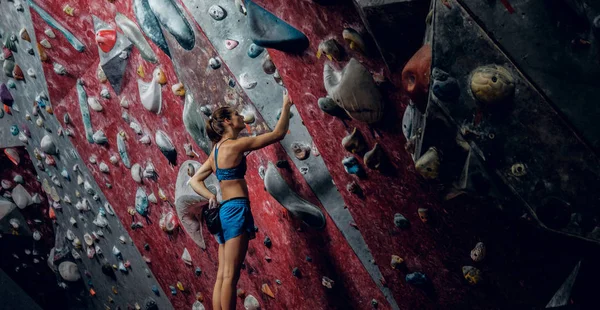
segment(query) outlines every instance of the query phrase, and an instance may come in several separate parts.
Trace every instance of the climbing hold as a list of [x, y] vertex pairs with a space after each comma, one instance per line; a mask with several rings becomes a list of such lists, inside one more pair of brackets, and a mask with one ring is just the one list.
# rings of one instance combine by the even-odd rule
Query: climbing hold
[[372, 299], [371, 302], [371, 304], [373, 308], [377, 308], [378, 306], [378, 301], [376, 299]]
[[157, 130], [155, 134], [155, 141], [158, 147], [162, 153], [168, 160], [171, 165], [176, 165], [177, 153], [175, 148], [171, 140], [165, 132], [161, 130]]
[[356, 158], [351, 156], [349, 157], [345, 157], [342, 161], [342, 163], [347, 173], [352, 174], [356, 174], [354, 175], [360, 176], [364, 175], [364, 171], [363, 169]]
[[208, 12], [210, 16], [214, 19], [218, 21], [222, 20], [226, 17], [227, 13], [226, 12], [221, 6], [217, 5], [213, 5], [209, 7]]
[[410, 222], [401, 214], [400, 213], [396, 213], [394, 216], [394, 223], [396, 227], [402, 228], [406, 228], [410, 226]]
[[59, 273], [60, 275], [65, 281], [74, 282], [78, 281], [81, 277], [81, 276], [78, 269], [77, 264], [74, 263], [69, 261], [63, 261], [58, 267]]
[[418, 208], [418, 213], [419, 217], [423, 223], [427, 223], [429, 219], [429, 212], [427, 208]]
[[301, 277], [301, 273], [298, 267], [294, 267], [292, 271], [293, 276], [299, 278]]
[[30, 36], [29, 35], [26, 29], [27, 28], [22, 28], [19, 33], [20, 38], [28, 42], [31, 42]]
[[472, 266], [463, 266], [462, 269], [463, 275], [469, 284], [473, 285], [477, 285], [482, 280], [481, 275], [481, 271], [478, 269]]
[[251, 124], [255, 122], [255, 117], [254, 113], [250, 112], [243, 114], [244, 118], [244, 123], [249, 124]]
[[427, 152], [420, 157], [415, 163], [415, 168], [424, 178], [429, 179], [435, 179], [438, 177], [439, 173], [440, 160], [438, 152], [435, 147], [430, 147]]
[[99, 112], [103, 111], [103, 108], [97, 98], [93, 97], [89, 97], [87, 100], [87, 102], [90, 108], [92, 108], [92, 110]]
[[342, 33], [342, 36], [345, 41], [349, 44], [350, 49], [355, 50], [355, 49], [363, 53], [367, 52], [366, 46], [361, 34], [355, 30], [351, 28], [345, 28]]
[[17, 65], [15, 65], [12, 72], [12, 75], [15, 80], [24, 80], [24, 75], [22, 69]]
[[128, 156], [127, 149], [124, 138], [121, 134], [117, 134], [117, 143], [118, 151], [122, 161], [125, 166], [125, 167], [130, 168], [131, 164]]
[[383, 110], [384, 104], [380, 93], [369, 71], [361, 64], [356, 59], [352, 58], [344, 68], [340, 71], [335, 70], [326, 62], [323, 75], [325, 88], [331, 98], [335, 101], [337, 105], [344, 109], [348, 115], [354, 119], [371, 124], [380, 120], [383, 115]]
[[254, 296], [250, 295], [247, 295], [244, 301], [244, 308], [247, 310], [258, 310], [260, 309], [260, 305], [258, 301]]
[[107, 88], [103, 88], [100, 93], [100, 96], [106, 99], [110, 99], [110, 97], [111, 97], [109, 92]]
[[148, 212], [148, 198], [145, 191], [142, 188], [138, 187], [135, 198], [135, 208], [138, 213], [143, 216], [147, 216]]
[[325, 55], [330, 61], [336, 60], [337, 61], [341, 59], [341, 51], [337, 42], [335, 39], [328, 39], [330, 40], [323, 41], [319, 44], [317, 53], [316, 57], [320, 59], [321, 55]]
[[335, 283], [333, 280], [325, 276], [323, 276], [322, 279], [322, 284], [323, 286], [329, 288], [327, 289], [332, 289]]
[[365, 153], [364, 160], [365, 165], [371, 169], [378, 170], [385, 164], [385, 155], [378, 143], [376, 143], [373, 149]]
[[270, 57], [271, 56], [267, 54], [262, 63], [262, 67], [264, 72], [270, 75], [276, 72], [276, 68], [273, 62]]
[[214, 70], [219, 69], [221, 67], [221, 63], [219, 59], [217, 57], [213, 57], [209, 59], [209, 66]]
[[476, 68], [471, 75], [470, 85], [473, 96], [481, 103], [485, 105], [492, 105], [497, 104], [509, 99], [514, 95], [515, 89], [515, 84], [513, 76], [505, 67], [497, 65], [487, 65]]
[[99, 130], [95, 132], [93, 136], [93, 141], [97, 144], [104, 144], [108, 143], [108, 139], [107, 138], [102, 130]]
[[239, 42], [234, 40], [233, 40], [230, 39], [225, 41], [225, 45], [228, 50], [231, 50], [238, 46]]
[[242, 73], [239, 78], [239, 82], [242, 87], [246, 89], [252, 89], [257, 85], [257, 81], [252, 79], [248, 76], [248, 73]]
[[192, 264], [192, 259], [190, 254], [186, 247], [185, 247], [182, 255], [181, 258], [186, 264], [191, 266]]
[[192, 50], [195, 44], [195, 34], [184, 15], [176, 3], [172, 0], [164, 1], [166, 0], [148, 0], [149, 7], [165, 30], [172, 34], [178, 43], [186, 50]]
[[155, 193], [150, 193], [152, 194], [148, 195], [148, 201], [152, 203], [157, 204], [158, 202], [158, 201], [155, 195], [153, 194]]
[[310, 155], [311, 150], [309, 145], [302, 143], [295, 142], [291, 144], [291, 148], [294, 153], [295, 157], [300, 160], [304, 160], [308, 158]]
[[142, 78], [146, 77], [145, 76], [145, 71], [142, 64], [140, 64], [137, 69], [136, 71], [139, 77], [140, 76]]
[[451, 101], [457, 98], [460, 94], [460, 89], [457, 80], [449, 75], [448, 73], [438, 68], [433, 68], [431, 75], [432, 80], [433, 78], [432, 90], [433, 94], [440, 100], [445, 101]]
[[401, 257], [396, 255], [392, 255], [391, 258], [391, 266], [392, 268], [397, 270], [400, 269], [400, 268], [404, 262], [404, 261]]
[[250, 28], [250, 37], [255, 44], [266, 48], [271, 48], [288, 52], [299, 53], [308, 47], [309, 41], [307, 37], [301, 32], [258, 5], [252, 1], [245, 1], [248, 17], [248, 24]]
[[266, 236], [263, 242], [264, 245], [268, 248], [270, 248], [272, 245], [271, 239], [267, 236]]
[[139, 140], [142, 144], [149, 145], [151, 143], [151, 139], [150, 139], [149, 135], [146, 134], [141, 138]]
[[122, 30], [124, 35], [131, 41], [140, 52], [143, 59], [152, 63], [156, 63], [158, 61], [156, 55], [152, 49], [135, 23], [122, 14], [117, 12], [115, 19], [117, 26]]
[[261, 291], [265, 294], [274, 299], [275, 297], [272, 291], [268, 285], [269, 284], [264, 283], [261, 287]]
[[117, 39], [117, 33], [115, 29], [101, 29], [96, 32], [95, 40], [99, 47], [104, 53], [108, 53], [112, 50], [116, 43]]
[[[4, 43], [4, 47], [9, 50], [15, 52], [17, 51], [16, 37], [13, 33], [12, 35], [6, 37]], [[14, 40], [12, 39], [14, 36]]]
[[417, 106], [420, 110], [424, 110], [427, 100], [430, 83], [431, 61], [432, 54], [431, 49], [431, 45], [425, 44], [415, 53], [405, 66], [402, 72], [402, 82], [404, 89], [410, 98]]
[[181, 83], [174, 84], [171, 88], [172, 88], [172, 92], [177, 96], [183, 97], [184, 96], [185, 96], [186, 91], [184, 87], [183, 83], [179, 82]]
[[196, 276], [200, 276], [202, 272], [203, 271], [199, 268], [201, 267], [196, 267], [195, 272]]
[[511, 174], [516, 177], [520, 177], [526, 175], [527, 173], [526, 168], [525, 170], [525, 165], [521, 163], [516, 163], [511, 166]]
[[355, 154], [362, 154], [365, 150], [367, 146], [364, 138], [360, 131], [355, 127], [350, 135], [345, 136], [342, 140], [342, 146], [348, 151]]
[[129, 102], [124, 96], [120, 101], [120, 106], [126, 109], [130, 108], [129, 107]]
[[107, 164], [103, 162], [102, 161], [99, 165], [99, 170], [104, 173], [109, 173], [109, 168]]
[[7, 87], [3, 82], [0, 86], [0, 102], [8, 106], [12, 106], [14, 100], [10, 92]]
[[54, 63], [53, 65], [53, 69], [56, 74], [61, 75], [66, 75], [67, 72], [65, 67], [62, 65], [58, 63]]
[[423, 286], [427, 284], [428, 283], [428, 279], [427, 278], [423, 273], [419, 272], [414, 272], [406, 275], [405, 279], [407, 283], [417, 286]]
[[29, 68], [27, 71], [28, 76], [30, 76], [32, 78], [36, 78], [36, 74], [34, 69], [33, 68]]
[[68, 4], [66, 4], [63, 8], [63, 12], [67, 15], [73, 17], [74, 15], [74, 11], [75, 9]]
[[413, 123], [415, 112], [415, 108], [413, 104], [408, 104], [403, 115], [402, 126], [403, 133], [406, 139], [410, 140], [413, 135], [414, 128], [413, 127]]
[[138, 89], [141, 101], [143, 107], [152, 112], [159, 114], [161, 110], [162, 104], [162, 94], [160, 84], [157, 83], [155, 74], [153, 74], [153, 80], [147, 83], [140, 79], [138, 81]]
[[185, 289], [183, 285], [179, 280], [177, 283], [177, 287], [180, 291], [184, 292], [182, 291], [185, 291]]
[[340, 109], [340, 107], [336, 105], [335, 101], [332, 99], [328, 97], [322, 97], [318, 99], [318, 105], [321, 110], [333, 116], [337, 115], [337, 113]]
[[254, 44], [251, 44], [247, 52], [248, 57], [253, 58], [255, 58], [259, 56], [264, 50], [264, 48], [257, 45], [253, 43]]
[[130, 121], [130, 128], [133, 129], [136, 134], [140, 135], [144, 134], [143, 133], [141, 126], [136, 122], [132, 121], [131, 123]]
[[47, 49], [51, 49], [52, 47], [51, 43], [46, 39], [44, 39], [40, 41], [40, 43], [43, 47]]
[[153, 72], [153, 80], [157, 81], [155, 82], [161, 85], [165, 85], [167, 82], [167, 78], [163, 70], [159, 67], [157, 67]]
[[[295, 217], [301, 220], [310, 227], [320, 229], [324, 227], [326, 223], [324, 214], [322, 212], [318, 207], [305, 200], [295, 193], [281, 175], [273, 163], [269, 162], [267, 170], [265, 174], [264, 181], [265, 187], [269, 193], [273, 197], [287, 210]], [[265, 246], [266, 244], [267, 239], [265, 239]]]
[[47, 134], [41, 139], [40, 146], [43, 152], [44, 152], [51, 155], [56, 155], [58, 154], [58, 150], [55, 142], [52, 136]]
[[156, 176], [156, 172], [152, 162], [148, 162], [143, 172], [143, 177], [148, 178], [155, 178]]
[[482, 261], [485, 257], [486, 253], [486, 248], [483, 242], [478, 242], [475, 246], [471, 251], [470, 255], [472, 259], [474, 262], [478, 262]]
[[142, 30], [146, 36], [156, 44], [167, 56], [171, 57], [169, 49], [160, 26], [158, 20], [153, 12], [152, 12], [147, 0], [134, 0], [133, 5], [134, 13], [138, 22]]
[[37, 46], [38, 53], [41, 61], [44, 62], [48, 60], [48, 56], [44, 48], [41, 44], [37, 43], [36, 48]]
[[191, 93], [186, 94], [186, 98], [183, 111], [183, 120], [185, 127], [187, 131], [192, 137], [194, 141], [206, 154], [210, 154], [211, 150], [211, 144], [210, 140], [207, 135], [205, 130], [206, 126], [204, 119], [200, 111], [199, 105], [195, 102]]
[[19, 209], [23, 209], [32, 204], [33, 204], [33, 201], [31, 196], [27, 191], [21, 184], [17, 184], [12, 190], [11, 195], [11, 197], [14, 203]]

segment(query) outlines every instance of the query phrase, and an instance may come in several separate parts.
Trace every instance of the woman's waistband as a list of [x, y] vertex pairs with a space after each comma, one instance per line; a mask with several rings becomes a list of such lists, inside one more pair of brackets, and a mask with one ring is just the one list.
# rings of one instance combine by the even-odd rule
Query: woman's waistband
[[247, 202], [248, 206], [250, 202], [248, 198], [249, 197], [235, 197], [224, 201], [220, 202], [221, 207], [222, 206], [230, 202], [234, 201], [238, 201], [238, 200]]

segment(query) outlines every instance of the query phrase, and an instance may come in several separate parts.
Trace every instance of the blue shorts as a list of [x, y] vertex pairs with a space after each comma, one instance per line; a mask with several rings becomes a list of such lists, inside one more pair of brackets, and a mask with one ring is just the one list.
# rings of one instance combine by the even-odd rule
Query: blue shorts
[[239, 197], [227, 200], [221, 203], [219, 214], [222, 228], [221, 232], [220, 232], [214, 236], [219, 244], [224, 244], [226, 241], [241, 235], [245, 232], [248, 232], [249, 239], [255, 239], [255, 234], [254, 219], [251, 212], [250, 205], [250, 201], [245, 197]]

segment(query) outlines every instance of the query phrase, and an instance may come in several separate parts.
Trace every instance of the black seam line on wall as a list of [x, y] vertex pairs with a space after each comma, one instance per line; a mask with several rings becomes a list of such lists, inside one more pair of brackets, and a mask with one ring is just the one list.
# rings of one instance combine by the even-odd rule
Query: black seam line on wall
[[[248, 39], [245, 17], [234, 8], [232, 2], [224, 3], [220, 1], [209, 1], [183, 0], [186, 13], [192, 16], [201, 34], [207, 37], [213, 50], [217, 52], [225, 65], [226, 70], [237, 80], [239, 75], [234, 74], [235, 68], [240, 68], [239, 73], [249, 73], [249, 69], [258, 72], [256, 78], [258, 85], [250, 90], [241, 88], [247, 96], [251, 105], [255, 108], [255, 113], [260, 114], [267, 125], [272, 128], [276, 122], [274, 110], [272, 108], [278, 109], [279, 103], [268, 105], [272, 100], [257, 100], [258, 97], [281, 100], [282, 96], [280, 86], [275, 83], [270, 75], [265, 77], [271, 81], [271, 86], [259, 94], [258, 90], [266, 84], [260, 61], [262, 56], [252, 59], [246, 58], [246, 51], [251, 43]], [[328, 169], [322, 157], [313, 155], [303, 161], [307, 167], [312, 166], [310, 171], [321, 172], [320, 178], [311, 177], [310, 173], [303, 174], [304, 179], [327, 212], [352, 249], [363, 265], [365, 269], [393, 309], [400, 309], [389, 288], [383, 286], [380, 281], [383, 277], [378, 265], [373, 264], [374, 259], [369, 248], [360, 232], [347, 224], [354, 220], [348, 209], [344, 209], [345, 201], [334, 184]], [[220, 5], [229, 13], [227, 18], [240, 17], [239, 23], [234, 26], [222, 22], [217, 23], [207, 16], [208, 6], [216, 3]], [[295, 106], [291, 109], [297, 116], [290, 120], [290, 131], [297, 134], [307, 142], [312, 142], [312, 138], [303, 124]], [[239, 44], [234, 50], [225, 50], [222, 45], [215, 46], [215, 42], [223, 39], [218, 36], [224, 34], [230, 37], [240, 39]], [[287, 135], [280, 143], [289, 157], [299, 170], [301, 162], [296, 158], [290, 146], [294, 138]], [[270, 91], [276, 87], [277, 91]], [[265, 111], [264, 115], [258, 111]], [[233, 62], [229, 65], [227, 61]]]
[[567, 127], [571, 130], [578, 140], [582, 142], [582, 144], [598, 158], [600, 159], [600, 151], [593, 148], [589, 142], [584, 138], [580, 131], [571, 124], [566, 116], [541, 89], [530, 76], [525, 73], [517, 64], [513, 57], [508, 52], [485, 26], [482, 20], [461, 0], [456, 0], [462, 10], [466, 12], [469, 16], [486, 35], [511, 63], [518, 72], [524, 77], [526, 82], [530, 84], [535, 91], [540, 94], [543, 99], [552, 107], [552, 109], [559, 117]]

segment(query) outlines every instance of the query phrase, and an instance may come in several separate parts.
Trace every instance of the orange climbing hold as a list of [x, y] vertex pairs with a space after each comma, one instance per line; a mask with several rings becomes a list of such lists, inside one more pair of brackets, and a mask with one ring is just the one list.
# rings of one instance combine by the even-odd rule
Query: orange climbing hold
[[54, 209], [55, 208], [49, 207], [49, 218], [53, 220], [57, 219], [56, 218], [56, 215]]
[[12, 115], [12, 113], [10, 107], [8, 105], [4, 105], [4, 110], [7, 114]]
[[115, 29], [101, 29], [96, 32], [96, 36], [95, 38], [98, 45], [103, 52], [106, 53], [110, 52], [116, 43], [117, 33]]
[[37, 47], [39, 55], [41, 61], [44, 62], [48, 60], [48, 56], [43, 46], [39, 43], [37, 43]]
[[92, 289], [91, 287], [89, 291], [91, 296], [95, 296], [96, 294], [96, 293], [93, 288]]
[[196, 300], [200, 302], [203, 302], [204, 300], [203, 296], [201, 292], [197, 292], [196, 295]]
[[275, 298], [275, 297], [267, 283], [263, 284], [261, 288], [262, 292], [271, 297], [271, 298]]

